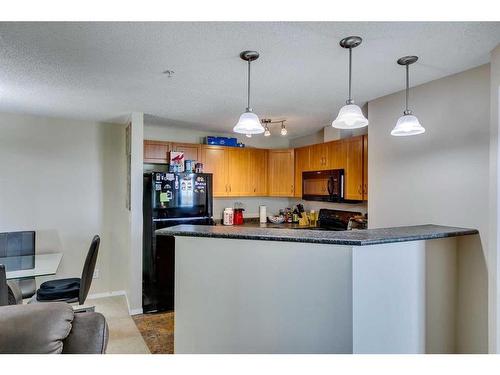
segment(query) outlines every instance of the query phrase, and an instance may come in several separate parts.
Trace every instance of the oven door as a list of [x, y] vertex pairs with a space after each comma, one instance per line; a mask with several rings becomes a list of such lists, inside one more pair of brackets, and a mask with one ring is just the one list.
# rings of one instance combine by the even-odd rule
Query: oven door
[[337, 170], [331, 170], [308, 172], [303, 172], [302, 195], [302, 199], [314, 201], [339, 202], [343, 202], [344, 180], [344, 172], [341, 168]]

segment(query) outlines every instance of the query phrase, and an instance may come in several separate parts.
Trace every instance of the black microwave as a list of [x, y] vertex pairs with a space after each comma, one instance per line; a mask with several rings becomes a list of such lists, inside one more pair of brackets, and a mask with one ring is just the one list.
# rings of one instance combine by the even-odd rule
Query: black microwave
[[334, 170], [311, 171], [302, 173], [302, 199], [313, 201], [338, 202], [344, 202], [344, 169], [336, 169]]

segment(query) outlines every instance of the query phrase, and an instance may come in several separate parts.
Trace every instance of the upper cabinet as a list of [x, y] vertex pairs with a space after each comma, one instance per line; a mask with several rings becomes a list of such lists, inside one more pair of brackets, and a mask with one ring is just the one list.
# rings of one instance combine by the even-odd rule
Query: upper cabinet
[[213, 193], [214, 197], [264, 196], [267, 196], [267, 181], [268, 176], [267, 169], [267, 150], [263, 149], [239, 148], [220, 146], [202, 145], [202, 161], [204, 164], [204, 171], [213, 174]]
[[204, 171], [213, 174], [213, 193], [215, 197], [262, 196], [289, 197], [302, 198], [302, 172], [307, 171], [338, 169], [344, 169], [345, 178], [344, 191], [344, 199], [356, 201], [367, 200], [368, 196], [368, 136], [364, 135], [293, 149], [277, 149], [239, 148], [223, 146], [155, 141], [144, 141], [144, 163], [168, 163], [168, 151], [175, 151], [184, 152], [185, 159], [201, 161], [204, 165]]
[[249, 149], [250, 155], [250, 166], [249, 170], [250, 174], [250, 186], [253, 190], [250, 195], [259, 196], [264, 196], [268, 195], [268, 180], [269, 176], [268, 163], [268, 159], [269, 151], [265, 149], [256, 149]]
[[368, 136], [364, 134], [363, 139], [363, 200], [368, 200]]
[[268, 189], [269, 196], [286, 197], [290, 197], [294, 196], [295, 192], [294, 153], [294, 149], [286, 149], [282, 150], [269, 150], [268, 162], [269, 190]]
[[227, 182], [228, 174], [228, 148], [223, 146], [210, 146], [202, 145], [202, 161], [204, 165], [204, 172], [213, 174], [213, 193], [214, 197], [226, 196], [228, 193], [228, 186]]
[[311, 170], [310, 165], [310, 152], [311, 147], [302, 147], [300, 148], [296, 148], [294, 153], [295, 177], [295, 183], [294, 187], [295, 189], [294, 197], [302, 197], [302, 172]]
[[328, 144], [324, 143], [320, 143], [322, 144], [317, 144], [310, 146], [310, 157], [309, 166], [311, 170], [324, 170], [328, 169], [329, 155], [329, 149]]
[[202, 154], [201, 156], [202, 151], [201, 144], [181, 143], [172, 143], [171, 146], [171, 151], [183, 152], [184, 154], [184, 159], [186, 160], [190, 160], [201, 161], [202, 159]]
[[346, 155], [345, 170], [345, 179], [344, 198], [348, 200], [363, 200], [363, 135], [342, 140], [342, 153]]
[[170, 142], [145, 140], [144, 143], [144, 156], [143, 154], [144, 163], [161, 163], [163, 164], [168, 163], [171, 144]]

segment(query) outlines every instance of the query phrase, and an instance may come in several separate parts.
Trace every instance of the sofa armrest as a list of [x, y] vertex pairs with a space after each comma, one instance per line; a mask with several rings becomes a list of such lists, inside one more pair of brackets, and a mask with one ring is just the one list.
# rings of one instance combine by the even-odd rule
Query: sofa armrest
[[16, 282], [12, 281], [7, 281], [8, 291], [8, 303], [9, 305], [13, 305], [22, 304], [23, 299], [22, 294], [22, 292], [19, 286]]
[[101, 354], [105, 353], [108, 341], [109, 334], [106, 320], [102, 314], [95, 312], [83, 312], [79, 313], [75, 313], [72, 324], [72, 328], [70, 333], [63, 343], [63, 354]]

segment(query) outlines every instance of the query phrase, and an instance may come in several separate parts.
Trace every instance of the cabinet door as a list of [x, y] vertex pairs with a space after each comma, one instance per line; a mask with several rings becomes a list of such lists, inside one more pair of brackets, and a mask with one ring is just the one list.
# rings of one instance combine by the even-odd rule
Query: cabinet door
[[294, 188], [295, 192], [294, 196], [302, 198], [302, 172], [311, 170], [310, 163], [310, 153], [311, 147], [304, 147], [295, 149], [295, 181]]
[[334, 141], [326, 143], [327, 151], [327, 155], [326, 169], [341, 169], [345, 168], [345, 164], [342, 159], [343, 159], [342, 150], [342, 143], [339, 139], [338, 141]]
[[228, 195], [228, 185], [227, 181], [228, 177], [228, 156], [227, 147], [219, 146], [202, 146], [202, 161], [204, 165], [204, 172], [213, 174], [213, 197], [222, 197]]
[[310, 166], [311, 170], [324, 170], [328, 169], [328, 153], [329, 149], [328, 144], [323, 143], [310, 146]]
[[167, 164], [169, 158], [170, 144], [169, 142], [159, 141], [144, 140], [144, 149], [143, 162], [148, 163]]
[[250, 154], [249, 150], [242, 148], [228, 148], [228, 196], [246, 196], [253, 195], [253, 190], [250, 177]]
[[294, 196], [295, 173], [294, 172], [294, 149], [286, 149], [284, 150], [269, 150], [269, 160], [268, 164], [269, 168], [269, 195], [273, 196], [290, 197]]
[[190, 160], [201, 161], [202, 158], [201, 153], [201, 144], [179, 143], [172, 143], [171, 151], [176, 151], [185, 153], [184, 154], [184, 159], [186, 160]]
[[364, 134], [363, 139], [363, 200], [368, 200], [368, 136]]
[[268, 150], [264, 149], [249, 149], [250, 155], [250, 169], [249, 167], [250, 175], [251, 187], [253, 187], [253, 191], [251, 191], [251, 195], [258, 196], [268, 196]]
[[344, 198], [350, 200], [363, 200], [363, 137], [359, 136], [343, 140], [342, 146], [346, 155], [345, 182]]

